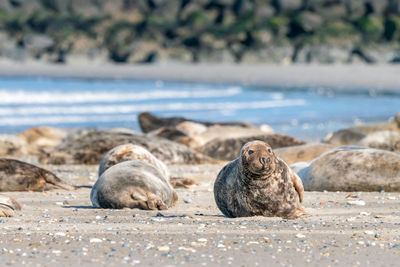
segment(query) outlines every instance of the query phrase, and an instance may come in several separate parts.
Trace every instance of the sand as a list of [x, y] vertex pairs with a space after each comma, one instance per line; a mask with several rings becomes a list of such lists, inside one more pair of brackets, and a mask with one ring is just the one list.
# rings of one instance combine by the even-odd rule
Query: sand
[[[6, 193], [23, 203], [23, 209], [12, 218], [0, 218], [0, 266], [10, 265], [45, 266], [69, 266], [73, 265], [94, 266], [104, 265], [111, 266], [127, 265], [150, 266], [302, 266], [395, 266], [400, 256], [400, 193], [390, 193], [306, 192], [304, 206], [310, 216], [294, 220], [286, 220], [278, 218], [253, 217], [232, 219], [224, 217], [215, 205], [212, 189], [214, 180], [222, 165], [176, 166], [169, 167], [173, 176], [180, 175], [197, 179], [200, 185], [191, 188], [177, 190], [180, 199], [176, 206], [166, 211], [118, 210], [92, 209], [89, 197], [90, 189], [96, 178], [97, 166], [45, 166], [64, 179], [82, 186], [77, 191], [25, 192]], [[348, 201], [365, 201], [365, 206], [349, 205]]]
[[398, 76], [400, 69], [399, 65], [304, 65], [300, 64], [292, 65], [263, 65], [207, 64], [193, 64], [189, 65], [179, 64], [132, 65], [113, 65], [109, 64], [95, 65], [72, 65], [50, 64], [38, 62], [15, 63], [10, 61], [0, 60], [0, 77], [7, 77], [40, 76], [66, 78], [65, 77], [78, 78], [117, 79], [154, 80], [189, 82], [224, 83], [259, 85], [264, 86], [297, 87], [332, 87], [346, 89], [353, 89], [400, 90], [400, 80]]

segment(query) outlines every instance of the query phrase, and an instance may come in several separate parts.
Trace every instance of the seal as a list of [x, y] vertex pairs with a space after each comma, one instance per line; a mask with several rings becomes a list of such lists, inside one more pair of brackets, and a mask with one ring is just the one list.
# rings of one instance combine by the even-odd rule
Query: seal
[[332, 132], [328, 134], [324, 137], [323, 142], [326, 143], [336, 146], [350, 145], [354, 145], [366, 136], [365, 134], [355, 129], [354, 129], [348, 128], [350, 129], [343, 129]]
[[37, 166], [14, 159], [0, 158], [0, 191], [41, 191], [55, 189], [60, 189], [71, 190], [75, 189], [75, 187], [63, 181], [51, 172]]
[[292, 137], [281, 134], [275, 134], [264, 134], [260, 135], [244, 136], [232, 138], [216, 138], [210, 141], [204, 145], [196, 148], [196, 150], [207, 156], [220, 160], [230, 161], [235, 159], [240, 151], [244, 144], [253, 140], [259, 140], [265, 142], [269, 144], [274, 148], [293, 146], [305, 144], [305, 142]]
[[164, 118], [156, 116], [148, 112], [143, 112], [138, 115], [139, 124], [141, 129], [144, 133], [147, 133], [162, 127], [175, 127], [179, 124], [188, 121], [201, 124], [207, 127], [210, 126], [220, 124], [218, 125], [235, 126], [249, 128], [253, 127], [249, 123], [243, 122], [218, 122], [202, 121], [198, 121], [187, 119], [182, 117], [178, 117]]
[[303, 182], [305, 189], [309, 191], [346, 191], [350, 192], [359, 191], [378, 191], [383, 190], [387, 192], [396, 192], [400, 191], [400, 154], [383, 150], [353, 146], [342, 146], [326, 152], [317, 158], [313, 160], [309, 166], [299, 171], [298, 173]]
[[132, 160], [141, 160], [146, 162], [152, 165], [158, 169], [163, 175], [165, 177], [169, 180], [170, 175], [166, 165], [158, 159], [152, 154], [147, 150], [141, 146], [128, 143], [126, 144], [120, 145], [110, 150], [102, 159], [99, 166], [99, 171], [98, 176], [99, 174], [99, 178], [103, 173], [105, 171], [112, 166], [117, 164], [121, 162]]
[[293, 146], [275, 149], [274, 151], [276, 156], [277, 156], [285, 162], [290, 165], [299, 162], [309, 162], [319, 156], [323, 153], [335, 147], [332, 145], [320, 143], [311, 143], [297, 146]]
[[2, 195], [0, 195], [0, 217], [13, 217], [14, 215], [14, 211], [19, 210], [21, 210], [21, 204], [19, 203], [14, 199], [10, 197]]
[[159, 137], [152, 137], [124, 132], [87, 129], [69, 134], [60, 145], [55, 148], [44, 157], [40, 158], [41, 162], [51, 164], [98, 164], [106, 153], [110, 150], [119, 145], [130, 143], [144, 147], [159, 159], [168, 164], [190, 164], [215, 163], [216, 160], [203, 155], [181, 144]]
[[99, 177], [110, 167], [117, 164], [121, 162], [132, 160], [141, 160], [146, 162], [152, 165], [159, 170], [171, 185], [175, 188], [186, 188], [189, 186], [197, 184], [195, 180], [189, 178], [175, 177], [171, 177], [167, 167], [164, 163], [155, 157], [154, 155], [144, 148], [138, 145], [130, 144], [125, 144], [116, 147], [109, 151], [102, 159], [99, 166]]
[[373, 148], [391, 151], [393, 152], [400, 153], [400, 134], [394, 131], [379, 131], [366, 136], [366, 137], [359, 141], [358, 145]]
[[303, 200], [304, 191], [302, 183], [300, 179], [289, 167], [284, 161], [275, 156], [270, 145], [261, 141], [253, 141], [245, 144], [241, 150], [239, 158], [229, 163], [222, 169], [218, 175], [214, 185], [214, 196], [217, 206], [225, 216], [229, 217], [266, 216], [277, 216], [287, 218], [297, 218], [307, 214], [300, 205]]
[[162, 210], [167, 209], [176, 204], [178, 197], [176, 193], [164, 175], [159, 170], [149, 163], [139, 160], [131, 160], [116, 164], [105, 171], [96, 182], [91, 191], [91, 200], [94, 207], [101, 208], [110, 208], [114, 209], [131, 208], [135, 208], [147, 210]]

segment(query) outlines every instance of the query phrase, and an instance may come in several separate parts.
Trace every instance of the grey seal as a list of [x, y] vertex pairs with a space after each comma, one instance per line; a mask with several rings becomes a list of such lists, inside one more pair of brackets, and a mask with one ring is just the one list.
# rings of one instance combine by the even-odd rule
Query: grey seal
[[287, 218], [297, 218], [307, 214], [300, 205], [303, 200], [304, 191], [302, 183], [300, 179], [288, 166], [284, 161], [275, 156], [270, 145], [261, 141], [252, 141], [244, 145], [240, 152], [239, 158], [229, 163], [222, 169], [218, 175], [214, 185], [214, 195], [217, 206], [225, 216], [229, 217], [266, 216], [277, 216]]
[[127, 208], [136, 208], [148, 210], [162, 210], [173, 206], [177, 202], [178, 196], [164, 175], [154, 166], [146, 162], [138, 160], [130, 160], [113, 165], [102, 174], [96, 182], [91, 191], [91, 200], [94, 207], [118, 209]]
[[303, 182], [305, 189], [311, 191], [378, 191], [382, 190], [389, 191], [400, 191], [400, 154], [383, 150], [362, 147], [350, 146], [343, 146], [326, 152], [311, 162], [310, 166], [303, 169], [298, 172]]
[[72, 190], [76, 188], [68, 183], [60, 179], [50, 171], [44, 169], [28, 163], [13, 159], [0, 158], [0, 191], [41, 191], [53, 189], [59, 189]]

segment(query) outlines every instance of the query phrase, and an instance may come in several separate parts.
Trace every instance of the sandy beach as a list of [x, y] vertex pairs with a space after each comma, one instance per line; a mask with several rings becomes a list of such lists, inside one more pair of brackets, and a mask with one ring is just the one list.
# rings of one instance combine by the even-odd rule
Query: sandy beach
[[[0, 266], [10, 265], [45, 266], [69, 266], [73, 265], [94, 266], [104, 265], [111, 266], [127, 265], [150, 266], [306, 266], [396, 266], [400, 255], [400, 193], [372, 192], [305, 192], [304, 208], [311, 216], [293, 220], [257, 217], [231, 219], [224, 217], [215, 204], [213, 194], [213, 183], [222, 165], [177, 165], [169, 166], [172, 175], [195, 179], [200, 185], [185, 189], [178, 189], [179, 200], [176, 206], [166, 211], [120, 210], [93, 209], [89, 197], [91, 187], [97, 179], [97, 166], [69, 165], [48, 165], [43, 167], [53, 172], [59, 177], [80, 187], [75, 191], [23, 192], [9, 192], [4, 194], [14, 197], [24, 206], [13, 218], [0, 218]], [[355, 88], [399, 91], [398, 66], [383, 66], [345, 65], [323, 66], [315, 65], [305, 66], [297, 65], [289, 66], [187, 65], [105, 66], [68, 66], [34, 63], [20, 64], [0, 62], [0, 77], [41, 76], [63, 78], [162, 80], [169, 81], [249, 84], [271, 86], [318, 86], [348, 89]]]
[[[197, 178], [200, 186], [178, 190], [179, 200], [176, 206], [166, 211], [118, 210], [93, 209], [89, 199], [90, 187], [96, 179], [97, 166], [46, 166], [62, 178], [83, 186], [76, 191], [26, 192], [7, 193], [23, 203], [23, 209], [12, 218], [1, 218], [0, 223], [2, 237], [0, 241], [0, 265], [55, 266], [69, 266], [74, 265], [93, 266], [100, 265], [115, 266], [124, 265], [151, 266], [297, 266], [395, 266], [400, 254], [400, 232], [399, 228], [400, 214], [400, 193], [388, 193], [306, 192], [304, 206], [310, 216], [295, 220], [286, 220], [279, 218], [252, 217], [231, 219], [223, 216], [215, 205], [212, 191], [214, 179], [221, 166], [217, 165], [170, 166], [172, 174], [181, 174], [185, 177]], [[348, 201], [364, 200], [365, 206], [350, 205]]]
[[138, 65], [113, 65], [109, 64], [99, 65], [66, 65], [48, 64], [37, 62], [18, 63], [2, 60], [0, 64], [0, 77], [24, 77], [29, 76], [82, 78], [105, 79], [120, 79], [153, 80], [188, 82], [221, 83], [287, 87], [333, 87], [339, 89], [353, 89], [400, 90], [400, 80], [398, 76], [400, 68], [396, 65], [312, 65], [297, 64], [293, 65], [246, 65], [224, 64], [209, 65], [205, 64], [193, 65], [180, 64]]

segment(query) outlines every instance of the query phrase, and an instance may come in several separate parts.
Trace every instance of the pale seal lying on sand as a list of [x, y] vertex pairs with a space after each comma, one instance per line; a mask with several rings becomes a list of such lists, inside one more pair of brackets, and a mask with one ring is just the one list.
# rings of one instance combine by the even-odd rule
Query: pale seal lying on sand
[[282, 148], [274, 149], [275, 155], [282, 159], [285, 162], [290, 165], [297, 162], [307, 162], [311, 161], [325, 152], [330, 150], [335, 147], [329, 144], [315, 143], [307, 144], [296, 146], [286, 147]]
[[91, 191], [91, 200], [94, 207], [119, 209], [124, 208], [136, 208], [148, 210], [165, 209], [173, 206], [177, 202], [178, 196], [164, 175], [155, 167], [147, 162], [136, 160], [132, 160], [116, 164], [105, 171], [96, 182]]
[[15, 200], [13, 198], [2, 195], [0, 195], [0, 217], [13, 217], [14, 215], [14, 211], [19, 210], [21, 210], [21, 205]]
[[222, 125], [227, 125], [245, 127], [251, 127], [251, 125], [247, 123], [243, 122], [216, 122], [200, 121], [196, 121], [180, 117], [164, 118], [155, 116], [148, 112], [143, 112], [139, 114], [138, 118], [141, 129], [144, 133], [147, 133], [162, 127], [175, 127], [180, 123], [188, 121], [198, 123], [208, 127], [208, 126], [217, 125], [217, 124]]
[[57, 177], [51, 172], [33, 165], [20, 161], [12, 159], [0, 158], [0, 191], [40, 191], [54, 189], [62, 189], [71, 190], [75, 189], [75, 187], [63, 181]]
[[380, 131], [371, 134], [362, 139], [358, 144], [358, 145], [363, 146], [380, 149], [386, 150], [394, 152], [400, 153], [400, 134], [394, 131]]
[[159, 137], [150, 137], [132, 133], [113, 131], [104, 131], [87, 129], [68, 135], [63, 142], [44, 158], [41, 158], [41, 161], [53, 164], [97, 164], [108, 151], [119, 145], [130, 143], [144, 147], [156, 157], [167, 164], [192, 164], [211, 163], [216, 162], [215, 160], [196, 152], [185, 146]]
[[117, 164], [121, 162], [132, 160], [141, 160], [147, 162], [155, 167], [164, 175], [174, 188], [182, 187], [185, 188], [191, 185], [195, 185], [197, 183], [192, 179], [188, 178], [174, 177], [171, 178], [167, 166], [163, 162], [158, 159], [146, 149], [140, 146], [132, 144], [125, 144], [116, 147], [109, 151], [103, 158], [100, 163], [99, 168], [99, 178], [103, 173], [103, 172], [112, 166]]
[[258, 140], [266, 142], [274, 148], [285, 147], [305, 144], [305, 142], [292, 137], [280, 134], [265, 134], [261, 135], [249, 136], [234, 138], [217, 138], [196, 149], [205, 155], [209, 156], [213, 158], [226, 161], [235, 159], [240, 151], [244, 144], [253, 140]]
[[116, 147], [109, 151], [102, 159], [99, 166], [99, 178], [103, 173], [103, 172], [112, 166], [125, 161], [134, 160], [141, 160], [146, 162], [156, 167], [168, 180], [170, 175], [168, 170], [165, 164], [159, 160], [152, 154], [144, 148], [140, 146], [132, 144], [124, 144]]
[[303, 182], [305, 189], [311, 191], [378, 191], [382, 190], [389, 191], [400, 191], [400, 154], [387, 151], [361, 147], [350, 146], [348, 147], [340, 147], [327, 152], [312, 161], [309, 167], [305, 168], [298, 172]]
[[214, 195], [216, 203], [221, 212], [228, 217], [265, 216], [277, 216], [287, 218], [296, 218], [307, 214], [300, 205], [298, 201], [302, 202], [304, 191], [302, 183], [299, 177], [290, 169], [286, 163], [274, 155], [271, 146], [261, 141], [254, 141], [245, 144], [240, 152], [239, 158], [231, 162], [222, 169], [218, 175], [214, 185]]
[[336, 146], [349, 145], [353, 145], [355, 144], [365, 137], [366, 135], [361, 132], [354, 129], [342, 129], [330, 133], [325, 136], [323, 140], [323, 142]]

